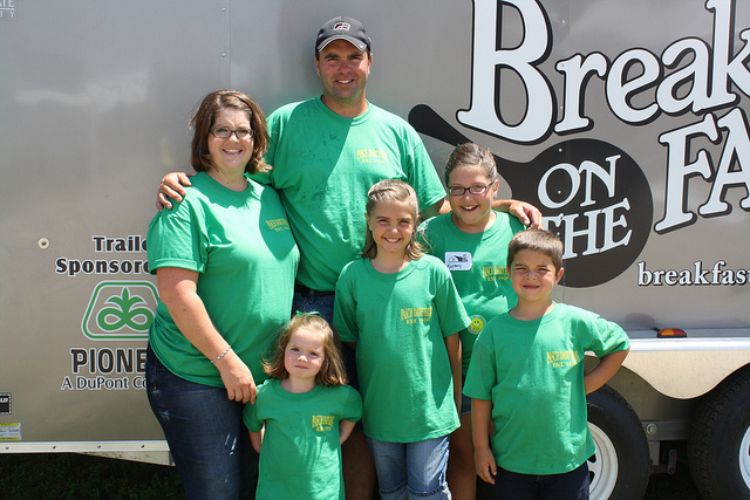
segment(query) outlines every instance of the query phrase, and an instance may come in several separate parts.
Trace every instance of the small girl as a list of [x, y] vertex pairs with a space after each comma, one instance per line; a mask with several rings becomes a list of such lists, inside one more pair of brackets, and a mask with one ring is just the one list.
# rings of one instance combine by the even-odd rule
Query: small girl
[[316, 313], [298, 313], [288, 324], [279, 339], [272, 361], [264, 363], [264, 369], [270, 378], [258, 388], [256, 404], [244, 406], [243, 420], [250, 432], [250, 438], [254, 448], [260, 453], [259, 475], [256, 499], [304, 498], [315, 499], [345, 498], [340, 446], [349, 436], [362, 413], [362, 401], [357, 391], [347, 385], [342, 362], [330, 325]]
[[[428, 252], [441, 259], [450, 270], [458, 292], [471, 319], [469, 328], [461, 332], [462, 368], [464, 377], [468, 368], [475, 340], [489, 320], [506, 312], [516, 304], [517, 299], [512, 287], [506, 265], [508, 244], [514, 235], [525, 228], [519, 220], [505, 213], [492, 211], [491, 204], [498, 191], [499, 183], [494, 157], [487, 147], [467, 142], [455, 148], [445, 168], [445, 180], [448, 187], [451, 213], [434, 217], [419, 227]], [[474, 452], [471, 437], [470, 398], [465, 398], [462, 405], [461, 426], [451, 437], [448, 477], [450, 487], [456, 499], [473, 499], [476, 495], [476, 472], [474, 466]]]
[[357, 368], [364, 404], [364, 431], [373, 454], [382, 499], [403, 498], [407, 495], [428, 498], [450, 498], [445, 475], [447, 466], [449, 434], [459, 426], [457, 408], [460, 404], [461, 370], [458, 332], [468, 326], [469, 322], [448, 270], [438, 259], [424, 255], [416, 239], [418, 204], [414, 190], [405, 182], [385, 179], [369, 189], [366, 210], [367, 230], [363, 258], [351, 262], [344, 267], [336, 287], [334, 314], [334, 324], [342, 340], [356, 345]]

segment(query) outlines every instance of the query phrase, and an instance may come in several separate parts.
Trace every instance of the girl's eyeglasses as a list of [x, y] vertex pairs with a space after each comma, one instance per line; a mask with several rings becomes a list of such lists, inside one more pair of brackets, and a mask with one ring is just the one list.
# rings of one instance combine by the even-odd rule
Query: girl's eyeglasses
[[476, 184], [468, 187], [454, 186], [449, 186], [448, 190], [450, 195], [455, 197], [462, 196], [468, 191], [470, 194], [477, 195], [484, 195], [491, 185], [482, 185]]

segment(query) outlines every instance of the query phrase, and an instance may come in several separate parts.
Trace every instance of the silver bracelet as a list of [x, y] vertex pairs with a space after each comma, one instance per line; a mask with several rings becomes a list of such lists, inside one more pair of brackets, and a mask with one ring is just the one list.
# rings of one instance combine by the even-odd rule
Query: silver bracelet
[[233, 347], [229, 346], [215, 358], [209, 362], [213, 364], [217, 363], [217, 362], [222, 360], [231, 350], [232, 352], [232, 348]]

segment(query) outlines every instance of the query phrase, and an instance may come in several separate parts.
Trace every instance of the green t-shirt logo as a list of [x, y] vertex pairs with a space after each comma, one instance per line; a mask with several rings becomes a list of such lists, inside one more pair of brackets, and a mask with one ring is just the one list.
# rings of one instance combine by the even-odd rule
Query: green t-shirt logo
[[421, 308], [418, 307], [414, 308], [404, 308], [400, 309], [400, 316], [402, 321], [406, 324], [416, 324], [420, 322], [424, 324], [428, 323], [432, 315], [432, 307], [423, 307]]
[[317, 432], [327, 432], [332, 430], [334, 422], [334, 416], [318, 415], [312, 415], [312, 425], [313, 429]]
[[506, 266], [496, 266], [485, 266], [482, 268], [483, 278], [487, 281], [509, 280], [509, 275]]
[[359, 162], [364, 163], [373, 164], [371, 163], [379, 164], [384, 164], [387, 160], [387, 155], [385, 151], [380, 149], [368, 148], [359, 148], [356, 152], [356, 157]]
[[559, 368], [573, 366], [579, 363], [580, 359], [578, 353], [574, 351], [548, 351], [546, 354], [547, 363], [551, 365], [554, 368]]
[[279, 218], [277, 219], [270, 219], [265, 221], [265, 222], [269, 229], [278, 232], [283, 231], [291, 229], [288, 222], [286, 218]]

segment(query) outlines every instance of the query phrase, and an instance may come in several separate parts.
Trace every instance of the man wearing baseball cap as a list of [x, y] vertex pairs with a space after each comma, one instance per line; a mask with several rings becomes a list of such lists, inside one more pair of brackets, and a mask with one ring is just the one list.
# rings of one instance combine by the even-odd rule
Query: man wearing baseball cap
[[348, 41], [360, 51], [371, 51], [371, 40], [367, 35], [364, 27], [361, 22], [352, 18], [339, 16], [328, 21], [320, 28], [316, 40], [316, 53], [320, 51], [332, 41], [340, 39]]
[[[297, 311], [317, 311], [331, 323], [333, 314], [333, 295], [339, 274], [345, 264], [359, 256], [364, 243], [366, 193], [371, 186], [382, 179], [400, 179], [409, 183], [417, 193], [422, 217], [427, 218], [450, 210], [441, 181], [418, 133], [403, 119], [371, 103], [366, 97], [366, 86], [373, 60], [372, 42], [362, 23], [356, 19], [341, 16], [328, 20], [319, 30], [314, 45], [314, 64], [323, 88], [323, 95], [280, 107], [268, 117], [269, 145], [265, 161], [274, 168], [268, 174], [255, 174], [254, 179], [270, 184], [279, 191], [301, 254], [293, 307]], [[344, 471], [347, 498], [370, 498], [374, 487], [374, 467], [361, 431], [355, 431], [343, 448]], [[494, 208], [511, 211], [525, 224], [540, 225], [542, 215], [532, 205], [512, 200], [495, 200]], [[189, 180], [183, 173], [170, 173], [163, 178], [159, 198], [161, 204], [170, 208], [169, 196], [179, 201]], [[349, 362], [348, 372], [351, 379], [357, 376]], [[344, 354], [350, 361], [353, 353]]]
[[[346, 263], [358, 257], [364, 245], [366, 192], [374, 183], [386, 178], [399, 178], [411, 184], [418, 196], [421, 210], [435, 214], [445, 198], [445, 191], [419, 136], [407, 122], [369, 102], [366, 97], [366, 86], [372, 63], [372, 42], [361, 22], [350, 17], [336, 17], [323, 24], [316, 37], [314, 49], [314, 64], [323, 88], [322, 96], [281, 107], [268, 117], [270, 144], [266, 159], [274, 167], [270, 174], [274, 187], [279, 190], [302, 255], [293, 305], [296, 310], [318, 310], [332, 323], [334, 290], [339, 273]], [[371, 498], [375, 481], [374, 465], [361, 428], [357, 428], [342, 448], [346, 498]], [[345, 347], [344, 354], [351, 382], [357, 386], [353, 352]]]

